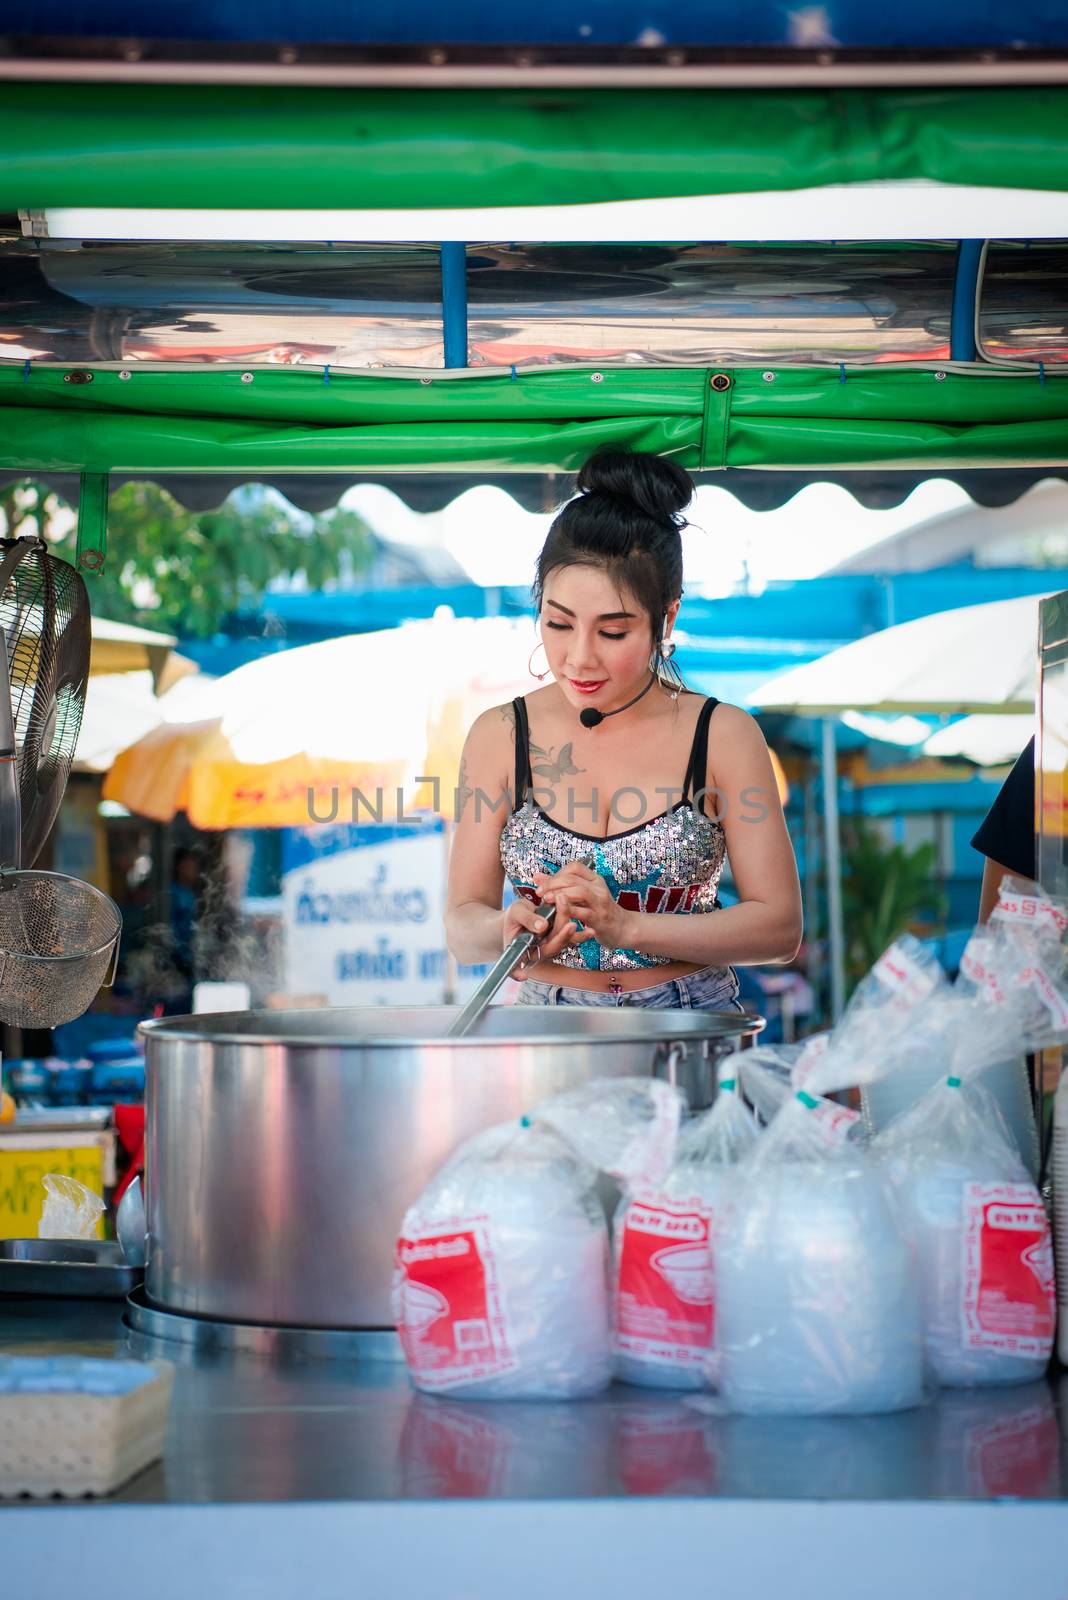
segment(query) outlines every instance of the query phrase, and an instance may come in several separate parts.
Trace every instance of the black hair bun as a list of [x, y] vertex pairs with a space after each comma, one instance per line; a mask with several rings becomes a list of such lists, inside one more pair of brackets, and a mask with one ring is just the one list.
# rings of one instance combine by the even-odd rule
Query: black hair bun
[[649, 517], [657, 521], [675, 521], [690, 502], [694, 493], [694, 484], [689, 474], [673, 461], [653, 453], [640, 453], [605, 449], [597, 452], [581, 467], [576, 486], [583, 495], [603, 494], [634, 503]]

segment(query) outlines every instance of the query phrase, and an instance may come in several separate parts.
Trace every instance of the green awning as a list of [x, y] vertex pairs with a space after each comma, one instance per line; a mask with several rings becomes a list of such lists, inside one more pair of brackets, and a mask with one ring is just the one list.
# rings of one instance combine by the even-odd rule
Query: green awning
[[[1068, 462], [1068, 376], [971, 370], [905, 370], [747, 369], [565, 370], [421, 377], [324, 374], [313, 370], [255, 370], [246, 382], [239, 371], [95, 371], [91, 382], [68, 382], [69, 371], [0, 367], [0, 468], [24, 471], [156, 472], [215, 471], [252, 476], [280, 472], [378, 472], [447, 469], [482, 472], [575, 470], [595, 447], [606, 444], [670, 454], [687, 468], [818, 468], [1040, 465]], [[717, 376], [731, 379], [725, 390], [713, 386]]]
[[1064, 190], [1068, 187], [1068, 89], [1055, 87], [896, 91], [524, 90], [337, 90], [63, 83], [5, 83], [0, 169], [0, 211], [60, 206], [176, 208], [378, 208], [561, 205], [657, 197], [771, 191], [860, 181], [926, 179], [957, 184]]

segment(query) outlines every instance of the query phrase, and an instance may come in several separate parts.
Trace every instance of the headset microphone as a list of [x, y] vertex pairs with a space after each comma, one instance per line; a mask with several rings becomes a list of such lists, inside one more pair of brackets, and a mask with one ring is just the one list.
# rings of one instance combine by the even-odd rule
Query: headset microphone
[[584, 708], [579, 714], [580, 724], [589, 729], [595, 728], [608, 717], [615, 715], [630, 708], [646, 695], [656, 682], [658, 674], [655, 672], [650, 675], [650, 680], [638, 695], [624, 705], [609, 712], [604, 712], [592, 707]]

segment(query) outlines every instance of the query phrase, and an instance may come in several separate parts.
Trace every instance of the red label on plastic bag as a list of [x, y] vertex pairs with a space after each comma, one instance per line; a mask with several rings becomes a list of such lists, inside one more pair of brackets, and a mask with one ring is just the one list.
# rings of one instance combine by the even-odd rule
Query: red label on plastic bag
[[1032, 895], [1002, 888], [990, 918], [990, 922], [1000, 922], [1017, 926], [1042, 927], [1059, 938], [1068, 926], [1064, 912], [1044, 895]]
[[812, 1114], [820, 1128], [833, 1143], [844, 1143], [860, 1120], [860, 1115], [856, 1110], [822, 1098], [812, 1110]]
[[656, 1362], [700, 1367], [711, 1348], [714, 1322], [714, 1284], [710, 1237], [711, 1211], [697, 1199], [680, 1203], [657, 1196], [632, 1200], [625, 1214], [620, 1253], [615, 1312], [614, 1344], [618, 1351]]
[[915, 1003], [927, 997], [935, 985], [931, 973], [899, 947], [892, 946], [881, 956], [872, 969], [872, 973], [892, 994], [895, 1005], [899, 1008]]
[[671, 1165], [679, 1126], [681, 1103], [677, 1092], [667, 1083], [654, 1079], [648, 1086], [653, 1104], [652, 1116], [647, 1125], [640, 1129], [629, 1142], [615, 1163], [606, 1169], [627, 1189], [642, 1184], [655, 1184], [662, 1181]]
[[806, 1087], [817, 1064], [826, 1053], [830, 1043], [830, 1034], [825, 1032], [814, 1036], [805, 1042], [800, 1055], [791, 1072], [791, 1084], [796, 1091]]
[[803, 1106], [829, 1144], [837, 1145], [844, 1144], [861, 1119], [857, 1111], [820, 1096], [814, 1096], [804, 1089], [796, 1091], [795, 1100]]
[[1006, 994], [996, 973], [986, 966], [984, 962], [966, 949], [961, 958], [960, 971], [980, 988], [982, 998], [992, 1003], [1001, 1004], [1006, 1001]]
[[1053, 1252], [1045, 1210], [1036, 1191], [1028, 1184], [965, 1184], [963, 1200], [962, 1340], [966, 1348], [989, 1348], [1026, 1357], [1046, 1358], [1052, 1348], [1055, 1320]]
[[422, 1387], [443, 1389], [515, 1370], [517, 1363], [513, 1355], [486, 1217], [458, 1220], [453, 1226], [397, 1241], [396, 1261], [403, 1276], [397, 1329], [408, 1365]]

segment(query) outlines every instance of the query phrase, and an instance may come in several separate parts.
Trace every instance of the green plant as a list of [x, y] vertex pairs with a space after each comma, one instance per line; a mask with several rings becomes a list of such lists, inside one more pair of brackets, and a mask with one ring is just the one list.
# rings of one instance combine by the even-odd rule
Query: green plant
[[875, 831], [858, 820], [853, 822], [844, 852], [843, 898], [847, 972], [853, 985], [862, 978], [893, 940], [918, 922], [937, 924], [945, 916], [947, 901], [935, 878], [937, 859], [934, 843], [924, 843], [910, 850], [903, 845], [884, 845]]
[[[107, 564], [103, 575], [88, 580], [93, 613], [186, 636], [210, 636], [225, 616], [241, 607], [255, 607], [273, 579], [303, 577], [311, 590], [348, 578], [371, 562], [374, 552], [373, 538], [357, 513], [337, 507], [314, 518], [294, 510], [280, 496], [250, 485], [233, 492], [216, 511], [190, 513], [154, 482], [131, 482], [115, 490], [109, 501]], [[76, 518], [60, 497], [30, 480], [0, 489], [0, 524], [6, 534], [41, 532], [61, 556], [76, 560]]]

